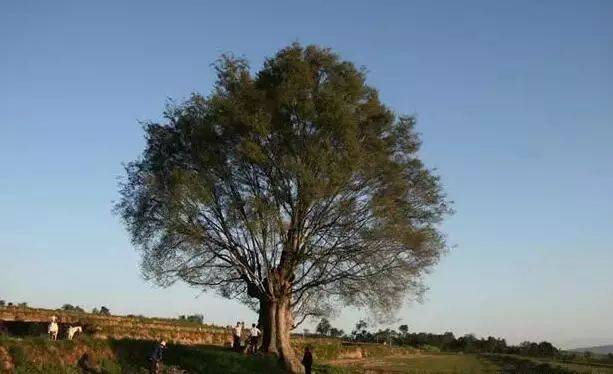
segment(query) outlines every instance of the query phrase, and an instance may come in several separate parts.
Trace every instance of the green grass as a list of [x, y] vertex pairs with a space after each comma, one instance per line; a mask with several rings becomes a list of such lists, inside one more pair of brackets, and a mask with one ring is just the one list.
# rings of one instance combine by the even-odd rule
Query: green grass
[[[0, 347], [4, 347], [9, 354], [15, 367], [15, 374], [27, 373], [38, 374], [64, 374], [81, 373], [76, 366], [77, 360], [86, 352], [91, 356], [94, 364], [105, 373], [111, 374], [136, 373], [147, 373], [146, 366], [148, 353], [153, 349], [155, 342], [127, 339], [113, 340], [80, 339], [76, 341], [50, 341], [44, 338], [17, 339], [4, 337], [0, 339]], [[277, 362], [276, 358], [261, 355], [249, 356], [235, 353], [228, 349], [217, 346], [186, 346], [169, 344], [164, 356], [164, 364], [167, 368], [176, 367], [185, 370], [189, 373], [259, 374], [279, 374], [283, 373]]]
[[[353, 344], [332, 340], [297, 340], [293, 341], [298, 350], [305, 344], [313, 346], [315, 355], [315, 373], [322, 374], [441, 373], [567, 373], [571, 372], [600, 373], [613, 373], [613, 367], [601, 364], [599, 366], [509, 355], [487, 355], [427, 352], [372, 344]], [[10, 356], [15, 368], [14, 374], [75, 374], [80, 373], [76, 365], [77, 360], [86, 352], [91, 356], [93, 363], [106, 374], [146, 374], [146, 358], [156, 343], [152, 341], [128, 339], [114, 340], [103, 340], [84, 337], [74, 341], [50, 341], [45, 338], [29, 338], [23, 339], [0, 337], [0, 348]], [[279, 374], [284, 373], [275, 357], [259, 355], [251, 356], [236, 353], [226, 348], [206, 345], [192, 346], [170, 344], [164, 356], [165, 368], [175, 367], [191, 373], [224, 374]], [[364, 359], [338, 359], [338, 354], [361, 349]]]
[[455, 354], [429, 353], [407, 356], [394, 356], [378, 358], [372, 358], [360, 360], [353, 363], [344, 363], [342, 367], [335, 367], [344, 371], [334, 372], [334, 367], [322, 369], [334, 374], [355, 373], [491, 373], [498, 372], [498, 366], [476, 355], [468, 354]]
[[563, 362], [552, 359], [536, 358], [514, 355], [485, 354], [439, 353], [423, 352], [419, 354], [400, 356], [387, 356], [371, 357], [360, 360], [332, 360], [326, 365], [318, 365], [316, 373], [335, 374], [406, 373], [422, 373], [426, 374], [435, 373], [519, 373], [557, 374], [580, 373], [613, 374], [613, 365], [599, 363], [577, 362]]
[[392, 347], [380, 344], [368, 343], [359, 343], [345, 342], [339, 339], [329, 338], [293, 338], [292, 344], [297, 352], [303, 352], [305, 346], [310, 346], [312, 350], [316, 362], [321, 362], [333, 360], [346, 353], [356, 352], [357, 350], [361, 351], [364, 357], [372, 358], [379, 357], [384, 357], [396, 355], [404, 355], [417, 352], [416, 349], [409, 347]]
[[568, 372], [579, 373], [613, 374], [613, 364], [585, 361], [569, 361], [545, 358], [514, 356], [522, 359], [531, 361], [538, 364], [544, 364], [554, 369], [564, 370]]
[[508, 371], [517, 370], [518, 367], [526, 367], [531, 366], [543, 371], [550, 373], [580, 373], [613, 374], [613, 364], [584, 361], [567, 361], [551, 358], [545, 358], [529, 357], [514, 355], [505, 355], [497, 354], [495, 355], [486, 355], [489, 360], [498, 362], [502, 368], [509, 367]]

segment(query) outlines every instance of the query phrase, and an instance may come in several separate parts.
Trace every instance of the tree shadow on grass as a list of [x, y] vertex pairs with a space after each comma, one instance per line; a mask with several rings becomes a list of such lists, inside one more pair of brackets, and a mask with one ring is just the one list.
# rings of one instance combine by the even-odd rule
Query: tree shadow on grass
[[[269, 374], [284, 373], [275, 357], [259, 355], [249, 356], [235, 352], [228, 348], [204, 345], [189, 346], [169, 344], [164, 354], [164, 365], [168, 367], [173, 366], [191, 373], [223, 373], [231, 374], [258, 373]], [[158, 342], [128, 339], [110, 340], [113, 352], [124, 373], [131, 373], [138, 372], [147, 367], [147, 357]]]

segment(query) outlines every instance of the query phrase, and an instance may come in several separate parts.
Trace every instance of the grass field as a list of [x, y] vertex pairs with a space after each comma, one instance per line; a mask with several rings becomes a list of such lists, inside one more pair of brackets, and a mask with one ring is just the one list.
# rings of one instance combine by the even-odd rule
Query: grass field
[[[28, 373], [52, 374], [67, 373], [79, 373], [76, 363], [80, 356], [87, 352], [101, 372], [110, 374], [129, 373], [146, 373], [146, 358], [153, 346], [154, 342], [128, 339], [116, 340], [101, 340], [86, 338], [75, 341], [60, 341], [52, 342], [44, 338], [17, 339], [0, 337], [0, 350], [9, 355], [15, 374]], [[420, 354], [412, 350], [382, 350], [383, 347], [365, 346], [361, 348], [368, 358], [355, 360], [351, 359], [324, 361], [318, 360], [315, 369], [315, 373], [330, 374], [379, 373], [474, 373], [489, 372], [496, 367], [476, 355], [448, 354]], [[193, 346], [169, 345], [164, 361], [167, 368], [175, 367], [184, 370], [188, 373], [253, 374], [273, 374], [282, 373], [274, 357], [240, 355], [226, 348], [214, 346]], [[324, 356], [332, 353], [328, 343], [321, 350]], [[399, 356], [397, 352], [406, 352]]]
[[581, 373], [600, 374], [613, 374], [613, 365], [583, 362], [563, 362], [552, 359], [535, 358], [512, 355], [481, 355], [454, 353], [442, 353], [438, 354], [419, 354], [373, 358], [357, 360], [335, 360], [329, 361], [327, 366], [320, 367], [318, 373], [343, 374], [422, 373], [427, 374], [434, 373], [522, 373], [555, 374]]
[[[466, 354], [441, 354], [419, 354], [378, 358], [370, 358], [358, 360], [334, 360], [329, 362], [328, 365], [339, 369], [339, 373], [366, 373], [370, 374], [379, 373], [489, 373], [498, 371], [498, 366], [476, 355]], [[334, 369], [322, 368], [328, 370], [332, 373]]]
[[531, 357], [525, 357], [513, 355], [487, 355], [489, 360], [498, 364], [503, 371], [512, 372], [517, 372], [521, 368], [525, 368], [529, 366], [536, 369], [550, 373], [568, 373], [613, 374], [613, 364], [608, 364], [585, 361], [579, 361], [575, 362], [552, 359]]
[[[52, 342], [45, 338], [16, 339], [12, 338], [0, 338], [0, 362], [9, 355], [14, 374], [30, 373], [39, 374], [64, 374], [81, 373], [76, 364], [79, 358], [87, 351], [96, 366], [101, 373], [116, 374], [146, 373], [146, 357], [154, 346], [155, 342], [128, 339], [112, 340], [81, 339], [77, 341], [58, 341]], [[164, 363], [167, 369], [174, 367], [184, 370], [188, 373], [269, 374], [279, 374], [283, 372], [278, 366], [275, 358], [262, 356], [255, 357], [238, 354], [226, 348], [215, 346], [184, 346], [170, 344], [165, 354]]]
[[[341, 345], [332, 341], [312, 341], [316, 354], [319, 353], [314, 372], [321, 374], [443, 373], [613, 373], [613, 365], [582, 362], [567, 362], [510, 355], [485, 355], [454, 353], [432, 353], [420, 352], [414, 349], [389, 348], [379, 345]], [[117, 374], [146, 373], [146, 358], [155, 342], [129, 339], [111, 340], [84, 338], [75, 341], [60, 341], [52, 342], [45, 338], [29, 338], [25, 339], [0, 337], [0, 373], [7, 359], [13, 367], [12, 373], [19, 374], [31, 373], [40, 374], [81, 373], [75, 363], [87, 351], [100, 373]], [[167, 369], [178, 368], [188, 373], [227, 374], [279, 374], [283, 372], [274, 357], [260, 355], [246, 356], [218, 346], [187, 346], [170, 344], [164, 360]], [[342, 352], [350, 352], [360, 348], [364, 355], [362, 359], [342, 358]]]

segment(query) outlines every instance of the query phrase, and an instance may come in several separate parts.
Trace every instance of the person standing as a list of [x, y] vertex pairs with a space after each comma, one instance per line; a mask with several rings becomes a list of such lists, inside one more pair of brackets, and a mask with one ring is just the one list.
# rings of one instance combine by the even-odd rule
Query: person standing
[[163, 339], [154, 349], [151, 353], [148, 358], [149, 364], [149, 374], [156, 374], [160, 373], [160, 368], [163, 357], [163, 352], [166, 348], [166, 343]]
[[252, 329], [251, 327], [249, 336], [250, 335], [249, 340], [250, 338], [249, 347], [249, 352], [253, 354], [257, 352], [258, 343], [261, 332], [259, 328], [257, 327], [255, 323], [252, 323]]
[[243, 327], [239, 321], [233, 329], [233, 349], [238, 353], [241, 349], [241, 341], [242, 329]]
[[312, 353], [309, 347], [307, 346], [304, 351], [304, 355], [302, 361], [302, 363], [305, 368], [305, 374], [311, 374], [312, 367], [313, 361]]

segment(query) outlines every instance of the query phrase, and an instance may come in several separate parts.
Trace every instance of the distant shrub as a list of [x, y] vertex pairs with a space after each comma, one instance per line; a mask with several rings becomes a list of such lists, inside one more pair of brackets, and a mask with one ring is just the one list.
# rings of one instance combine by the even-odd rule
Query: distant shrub
[[203, 324], [204, 322], [204, 316], [201, 314], [193, 314], [195, 315], [184, 316], [186, 315], [181, 315], [177, 318], [181, 321], [185, 321], [199, 324]]
[[85, 311], [84, 309], [79, 306], [74, 306], [70, 304], [64, 304], [61, 308], [61, 310], [68, 311], [79, 312], [84, 313]]
[[421, 345], [419, 348], [424, 351], [429, 352], [439, 352], [441, 351], [440, 348], [435, 346], [429, 345], [425, 344], [427, 345]]
[[101, 315], [110, 316], [111, 314], [109, 309], [105, 306], [101, 306], [98, 310], [98, 308], [93, 308], [91, 313], [93, 314], [97, 314]]

